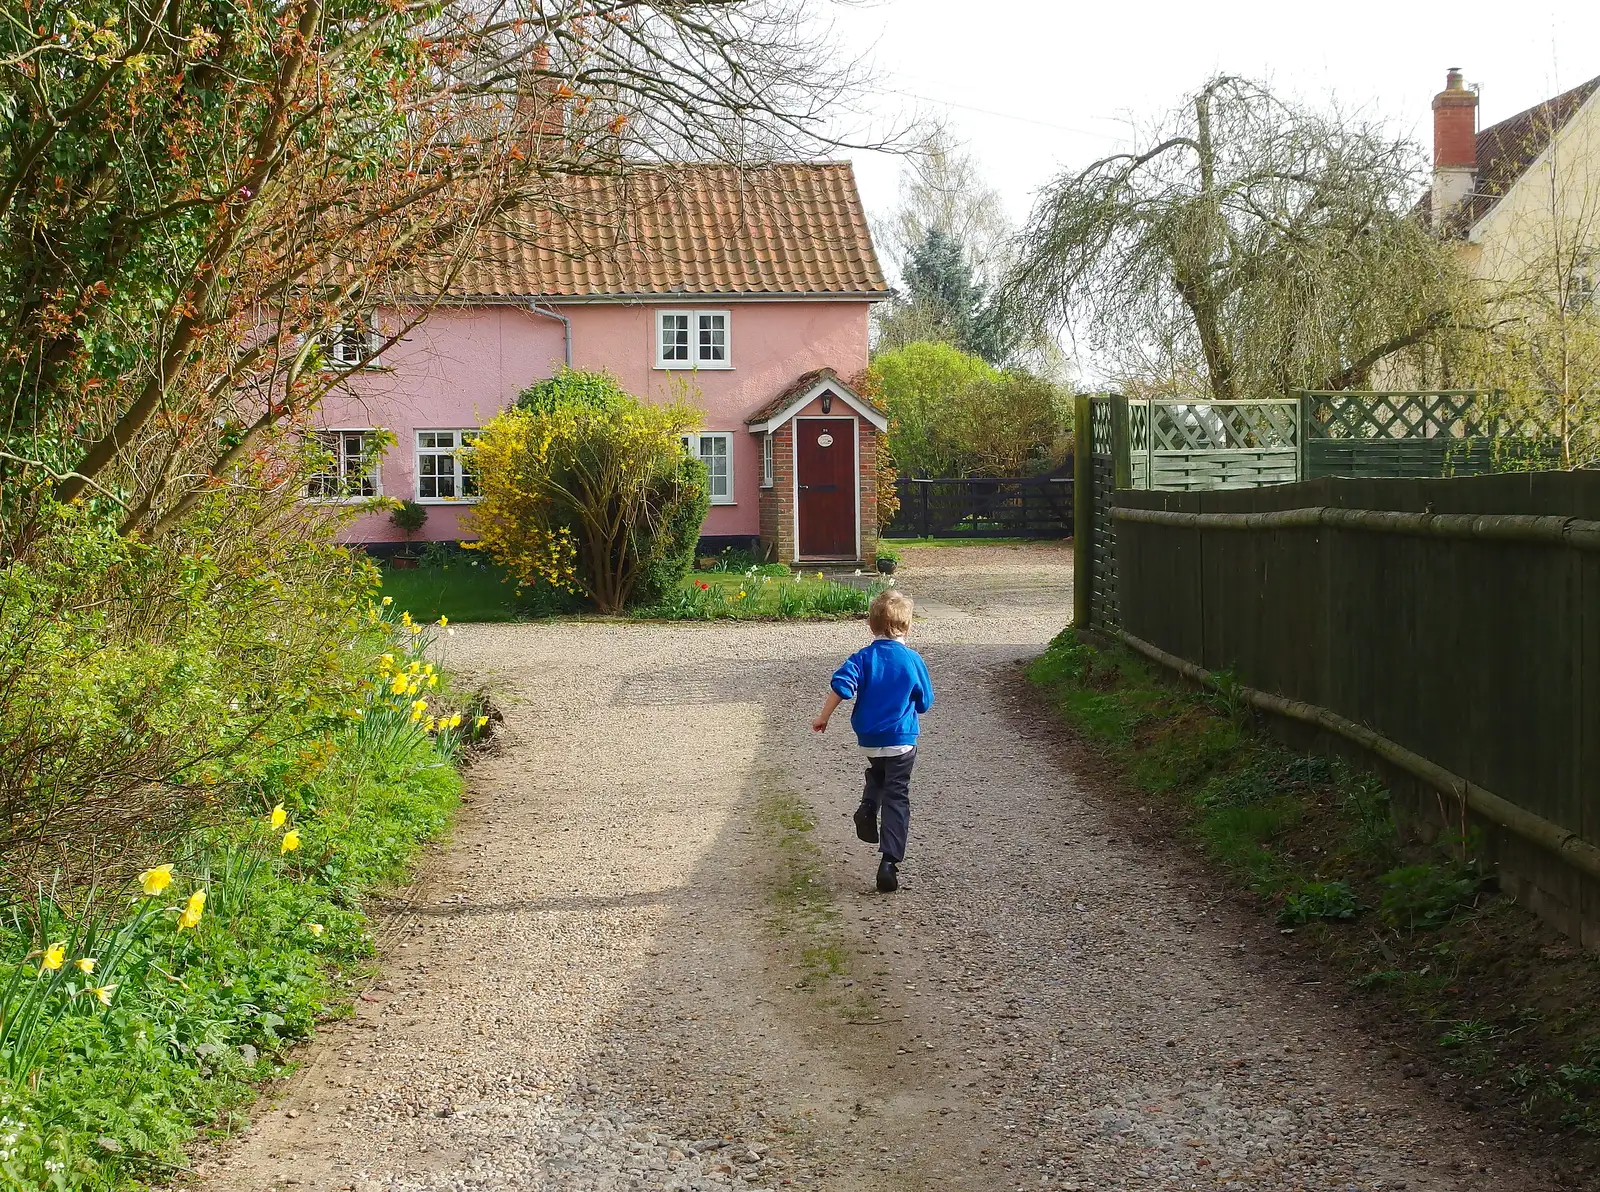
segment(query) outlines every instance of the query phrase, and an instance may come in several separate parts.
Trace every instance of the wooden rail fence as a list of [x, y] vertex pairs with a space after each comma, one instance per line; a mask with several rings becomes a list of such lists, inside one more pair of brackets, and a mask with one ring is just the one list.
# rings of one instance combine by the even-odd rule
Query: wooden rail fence
[[1533, 472], [1446, 479], [1328, 479], [1247, 489], [1195, 492], [1124, 489], [1111, 498], [1118, 621], [1098, 628], [1196, 679], [1229, 671], [1255, 705], [1354, 744], [1415, 781], [1422, 809], [1479, 825], [1504, 882], [1535, 909], [1592, 946], [1600, 946], [1600, 473]]
[[1047, 539], [1070, 537], [1073, 531], [1073, 479], [1054, 477], [1019, 478], [901, 478], [896, 481], [901, 509], [883, 535], [887, 538], [940, 537], [977, 539], [1003, 537]]

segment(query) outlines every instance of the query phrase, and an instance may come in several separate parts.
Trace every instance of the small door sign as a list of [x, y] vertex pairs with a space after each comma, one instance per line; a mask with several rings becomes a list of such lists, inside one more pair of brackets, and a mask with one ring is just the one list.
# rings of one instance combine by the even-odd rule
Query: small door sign
[[818, 446], [824, 448], [831, 447], [834, 441], [833, 434], [826, 432], [819, 434], [816, 441]]

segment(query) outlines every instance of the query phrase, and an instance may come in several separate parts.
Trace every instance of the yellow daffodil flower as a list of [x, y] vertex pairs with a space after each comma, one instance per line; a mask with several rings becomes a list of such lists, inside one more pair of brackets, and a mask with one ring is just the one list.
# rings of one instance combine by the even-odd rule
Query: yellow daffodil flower
[[452, 716], [450, 723], [450, 728], [458, 728], [462, 721], [462, 717], [460, 713], [457, 713]]
[[412, 626], [412, 619], [408, 611], [402, 611], [401, 624], [408, 627]]
[[301, 844], [300, 833], [298, 829], [291, 829], [285, 834], [280, 847], [280, 855], [286, 854], [299, 848]]
[[738, 592], [736, 599], [742, 600], [742, 599], [746, 598], [747, 593], [743, 590]]
[[434, 664], [429, 663], [424, 665], [421, 673], [426, 676], [432, 676], [435, 672]]
[[40, 963], [41, 972], [61, 970], [65, 960], [65, 942], [59, 942], [49, 945], [44, 951]]
[[407, 669], [409, 673], [416, 674], [420, 672], [422, 664], [420, 662], [413, 660], [409, 665]]
[[820, 581], [824, 580], [824, 573], [820, 571], [816, 575], [816, 580]]
[[438, 675], [428, 675], [426, 686], [431, 689], [437, 687], [438, 681]]
[[90, 986], [85, 988], [84, 993], [93, 996], [103, 1007], [110, 1007], [112, 1003], [112, 995], [119, 986], [115, 982], [102, 986]]
[[420, 635], [422, 631], [423, 627], [417, 624], [413, 624], [408, 627], [410, 632], [414, 635]]
[[208, 892], [202, 889], [194, 892], [189, 896], [179, 917], [177, 926], [180, 931], [197, 927], [201, 920]]
[[437, 623], [439, 627], [443, 628], [448, 625], [448, 618], [445, 616], [440, 616]]
[[308, 932], [314, 937], [320, 937], [323, 933], [325, 929], [322, 924], [314, 922], [308, 922], [306, 925]]
[[153, 897], [162, 893], [171, 884], [172, 878], [173, 864], [167, 863], [142, 872], [137, 876], [144, 895]]
[[392, 596], [384, 596], [381, 601], [382, 605], [386, 607], [391, 605], [393, 601]]
[[74, 961], [74, 965], [78, 970], [86, 975], [92, 974], [97, 962], [95, 958], [87, 957], [80, 957]]
[[475, 728], [480, 730], [488, 723], [489, 717], [481, 715], [475, 720]]
[[279, 802], [272, 808], [269, 819], [270, 825], [275, 830], [283, 827], [287, 819], [287, 813], [283, 803]]
[[399, 672], [390, 685], [390, 692], [395, 695], [400, 695], [405, 693], [409, 682], [404, 672]]
[[380, 657], [379, 667], [385, 672], [393, 668], [395, 664], [395, 660], [393, 654], [386, 653]]

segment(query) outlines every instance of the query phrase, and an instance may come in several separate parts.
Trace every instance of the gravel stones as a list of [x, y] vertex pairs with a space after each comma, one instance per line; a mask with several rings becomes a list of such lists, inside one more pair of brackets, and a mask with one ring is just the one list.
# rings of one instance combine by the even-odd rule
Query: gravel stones
[[[1118, 834], [1060, 760], [1053, 729], [1022, 712], [1016, 666], [1063, 626], [1070, 609], [1070, 556], [1060, 549], [907, 549], [898, 580], [928, 614], [912, 631], [939, 689], [914, 781], [911, 848], [893, 899], [872, 893], [875, 858], [850, 825], [863, 764], [841, 721], [820, 739], [808, 727], [833, 666], [866, 637], [863, 623], [659, 625], [596, 622], [460, 627], [448, 663], [495, 686], [506, 717], [498, 751], [474, 767], [471, 802], [384, 934], [384, 971], [346, 1021], [328, 1026], [273, 1112], [202, 1172], [200, 1187], [241, 1192], [298, 1187], [374, 1191], [825, 1189], [829, 1192], [951, 1190], [1347, 1192], [1542, 1189], [1540, 1179], [1475, 1141], [1468, 1116], [1415, 1094], [1321, 990], [1274, 986], [1253, 963], [1273, 929], [1221, 905]], [[754, 809], [778, 790], [812, 812], [817, 873], [832, 907], [803, 932], [783, 932], [773, 907], [785, 860]], [[818, 988], [800, 988], [806, 947], [836, 949], [844, 971]]]

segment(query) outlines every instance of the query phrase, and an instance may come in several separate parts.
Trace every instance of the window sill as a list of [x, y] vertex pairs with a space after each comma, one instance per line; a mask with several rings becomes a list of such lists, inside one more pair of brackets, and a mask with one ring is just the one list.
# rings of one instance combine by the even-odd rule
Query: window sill
[[475, 505], [482, 499], [478, 497], [443, 498], [428, 498], [419, 496], [412, 499], [418, 504], [426, 506], [448, 506]]
[[348, 506], [368, 504], [382, 499], [383, 494], [376, 494], [371, 496], [358, 496], [339, 498], [303, 498], [299, 500], [299, 504], [315, 506]]
[[712, 507], [732, 507], [737, 504], [736, 500], [729, 498], [712, 498], [709, 503]]
[[718, 364], [700, 363], [669, 363], [657, 362], [653, 367], [657, 371], [734, 371], [734, 366], [729, 363]]

